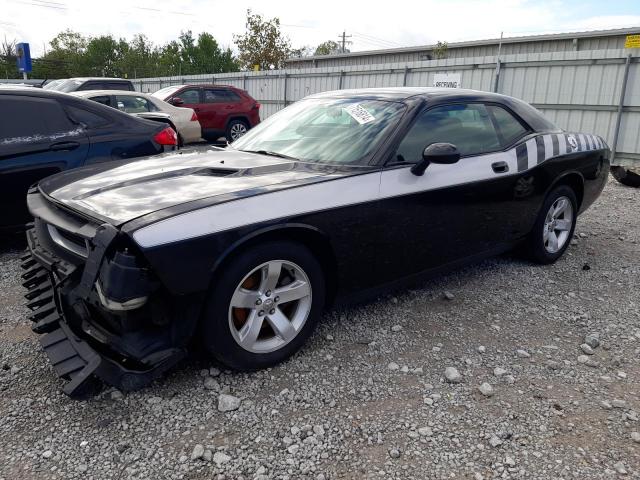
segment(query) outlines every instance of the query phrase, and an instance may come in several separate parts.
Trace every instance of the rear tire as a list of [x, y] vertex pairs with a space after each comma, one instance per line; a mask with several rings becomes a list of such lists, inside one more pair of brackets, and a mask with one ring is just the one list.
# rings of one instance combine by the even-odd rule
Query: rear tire
[[612, 166], [610, 170], [613, 177], [620, 183], [627, 186], [638, 188], [640, 188], [640, 173], [630, 169], [620, 166]]
[[249, 127], [245, 121], [237, 119], [231, 120], [227, 126], [225, 136], [228, 142], [230, 143], [247, 133]]
[[575, 192], [568, 185], [560, 185], [552, 190], [547, 196], [542, 206], [533, 228], [528, 237], [525, 246], [525, 252], [532, 261], [542, 264], [551, 264], [558, 260], [564, 253], [568, 247], [573, 237], [577, 219], [578, 207]]
[[247, 371], [267, 368], [283, 361], [299, 350], [313, 331], [320, 317], [325, 301], [325, 278], [319, 262], [307, 248], [300, 244], [284, 241], [271, 241], [251, 247], [234, 256], [218, 275], [210, 289], [204, 315], [201, 321], [204, 344], [207, 351], [223, 364], [236, 370]]

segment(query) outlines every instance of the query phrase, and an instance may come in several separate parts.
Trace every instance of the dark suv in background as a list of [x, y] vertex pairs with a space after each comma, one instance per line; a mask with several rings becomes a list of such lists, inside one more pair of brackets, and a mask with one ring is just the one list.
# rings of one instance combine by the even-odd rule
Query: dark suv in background
[[177, 138], [173, 129], [165, 124], [144, 120], [88, 100], [62, 93], [29, 87], [23, 88], [0, 88], [0, 232], [17, 230], [31, 219], [26, 204], [26, 197], [29, 187], [43, 178], [58, 172], [85, 165], [157, 154], [175, 149]]
[[117, 78], [89, 77], [73, 78], [55, 80], [44, 85], [43, 89], [48, 90], [52, 90], [69, 93], [67, 92], [90, 90], [116, 90], [135, 91], [134, 87], [131, 81], [125, 79]]
[[221, 85], [177, 85], [164, 88], [151, 94], [175, 106], [186, 107], [195, 110], [201, 125], [203, 137], [208, 140], [215, 140], [223, 136], [230, 142], [234, 141], [260, 122], [259, 110], [261, 105], [245, 91], [231, 86]]

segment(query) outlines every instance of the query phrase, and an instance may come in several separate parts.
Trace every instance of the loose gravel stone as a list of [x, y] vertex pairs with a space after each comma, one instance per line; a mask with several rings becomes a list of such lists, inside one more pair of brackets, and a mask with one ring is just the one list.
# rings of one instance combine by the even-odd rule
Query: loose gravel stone
[[220, 466], [227, 463], [231, 460], [231, 457], [223, 452], [218, 451], [213, 454], [213, 462], [217, 464], [216, 465]]
[[632, 432], [631, 433], [631, 439], [636, 443], [640, 443], [640, 432], [636, 431]]
[[580, 345], [580, 349], [587, 355], [594, 355], [595, 353], [595, 352], [592, 347], [588, 344], [586, 343], [584, 343]]
[[445, 370], [444, 374], [446, 379], [449, 383], [452, 383], [457, 384], [462, 382], [462, 376], [459, 372], [455, 367], [447, 367]]
[[205, 448], [204, 446], [200, 444], [196, 444], [192, 452], [191, 457], [191, 461], [203, 458], [205, 452]]
[[494, 375], [498, 377], [500, 377], [508, 373], [509, 372], [505, 369], [500, 367], [495, 367], [493, 371]]
[[598, 333], [590, 333], [585, 336], [584, 343], [591, 347], [593, 349], [597, 348], [600, 344], [600, 337]]
[[236, 410], [240, 407], [241, 401], [240, 399], [234, 396], [226, 394], [221, 394], [218, 398], [218, 410], [221, 412], [227, 412]]
[[493, 396], [494, 392], [494, 389], [489, 383], [485, 382], [480, 385], [478, 389], [483, 396], [489, 397]]
[[529, 358], [531, 357], [530, 353], [523, 349], [518, 349], [516, 352], [517, 356], [520, 358]]

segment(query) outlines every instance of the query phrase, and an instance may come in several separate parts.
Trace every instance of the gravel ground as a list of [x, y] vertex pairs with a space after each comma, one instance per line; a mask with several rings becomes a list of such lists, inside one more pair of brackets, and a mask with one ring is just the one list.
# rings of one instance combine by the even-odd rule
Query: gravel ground
[[89, 401], [72, 401], [64, 395], [29, 326], [19, 284], [19, 250], [5, 245], [0, 257], [0, 479], [287, 479], [437, 478], [474, 479], [512, 478], [561, 479], [640, 478], [640, 335], [639, 292], [640, 192], [610, 181], [598, 203], [579, 219], [576, 238], [566, 256], [553, 266], [537, 267], [507, 255], [441, 277], [414, 290], [400, 292], [350, 309], [328, 312], [310, 344], [296, 357], [276, 368], [251, 374], [222, 371], [204, 360], [193, 360], [151, 388], [125, 395], [110, 388]]

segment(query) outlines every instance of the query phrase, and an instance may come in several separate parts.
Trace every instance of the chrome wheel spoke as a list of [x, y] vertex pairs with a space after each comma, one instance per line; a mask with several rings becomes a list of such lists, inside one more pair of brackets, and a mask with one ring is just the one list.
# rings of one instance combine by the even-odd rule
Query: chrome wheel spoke
[[296, 336], [297, 332], [290, 321], [279, 308], [276, 308], [274, 313], [267, 316], [267, 320], [273, 329], [276, 335], [282, 339], [288, 342]]
[[566, 199], [562, 198], [560, 198], [555, 204], [555, 208], [553, 212], [553, 216], [554, 218], [558, 218], [561, 214], [565, 212], [569, 203]]
[[248, 349], [253, 348], [257, 340], [261, 330], [264, 319], [264, 316], [259, 316], [255, 310], [252, 311], [244, 325], [238, 333], [240, 342], [241, 345]]
[[569, 220], [562, 219], [558, 219], [555, 224], [555, 228], [556, 230], [565, 231], [569, 231], [571, 228], [572, 222]]
[[269, 291], [274, 291], [276, 287], [281, 273], [282, 267], [282, 261], [270, 261], [263, 269], [263, 278], [260, 290], [263, 293]]
[[296, 280], [290, 284], [276, 289], [274, 294], [279, 298], [278, 303], [280, 304], [292, 301], [301, 299], [308, 296], [310, 293], [310, 289], [308, 283], [304, 281], [300, 280]]
[[234, 307], [241, 308], [250, 308], [252, 309], [256, 307], [256, 303], [259, 298], [259, 293], [255, 291], [248, 290], [240, 287], [234, 293], [231, 300], [230, 305]]
[[548, 246], [550, 251], [555, 252], [558, 250], [558, 237], [554, 231], [550, 231], [552, 232], [549, 232], [548, 241]]
[[549, 234], [550, 232], [546, 225], [545, 226], [543, 234], [543, 240], [546, 246], [549, 239]]

